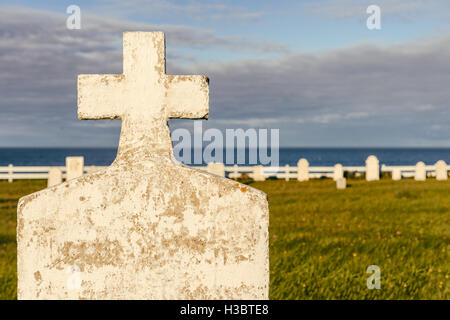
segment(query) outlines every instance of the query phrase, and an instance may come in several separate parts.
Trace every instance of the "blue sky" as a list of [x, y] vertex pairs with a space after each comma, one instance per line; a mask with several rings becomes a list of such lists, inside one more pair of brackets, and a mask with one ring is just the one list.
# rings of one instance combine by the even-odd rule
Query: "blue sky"
[[[450, 118], [448, 89], [450, 62], [450, 2], [441, 0], [377, 0], [253, 1], [148, 1], [141, 0], [57, 1], [18, 1], [0, 3], [0, 69], [0, 146], [116, 146], [121, 122], [81, 122], [76, 117], [76, 76], [80, 73], [121, 73], [121, 32], [129, 30], [166, 31], [168, 73], [192, 73], [207, 74], [211, 79], [211, 116], [206, 127], [223, 128], [280, 128], [280, 146], [435, 146], [450, 147], [450, 130], [447, 125]], [[82, 30], [65, 29], [66, 9], [71, 4], [79, 5], [82, 13]], [[381, 7], [381, 30], [368, 30], [366, 26], [366, 7], [375, 3]], [[174, 121], [172, 127], [193, 127], [189, 121]]]

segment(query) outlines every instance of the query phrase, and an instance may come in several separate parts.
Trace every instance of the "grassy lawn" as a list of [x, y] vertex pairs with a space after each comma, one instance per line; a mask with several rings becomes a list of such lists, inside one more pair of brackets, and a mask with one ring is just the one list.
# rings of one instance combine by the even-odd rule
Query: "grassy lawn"
[[[450, 299], [450, 181], [444, 182], [431, 179], [424, 182], [416, 182], [412, 180], [392, 181], [388, 179], [368, 183], [362, 180], [348, 180], [349, 188], [345, 190], [337, 190], [333, 181], [326, 179], [305, 182], [274, 180], [249, 184], [269, 194], [270, 212], [270, 256], [271, 278], [270, 299]], [[14, 299], [16, 295], [16, 246], [15, 237], [17, 200], [22, 196], [47, 187], [45, 181], [18, 181], [11, 184], [1, 181], [0, 186], [0, 299]], [[378, 265], [381, 270], [381, 290], [369, 290], [366, 285], [367, 278], [366, 269], [369, 265]]]

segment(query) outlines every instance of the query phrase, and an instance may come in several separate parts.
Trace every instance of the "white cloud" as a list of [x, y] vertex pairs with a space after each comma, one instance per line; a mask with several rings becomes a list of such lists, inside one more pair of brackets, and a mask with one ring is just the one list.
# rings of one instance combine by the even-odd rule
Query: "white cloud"
[[191, 1], [179, 3], [166, 0], [129, 0], [125, 1], [119, 0], [102, 0], [97, 6], [97, 10], [118, 17], [128, 17], [132, 15], [144, 15], [148, 17], [166, 15], [171, 17], [175, 15], [200, 21], [211, 20], [229, 20], [252, 21], [260, 19], [264, 13], [257, 11], [249, 11], [242, 7], [226, 4], [214, 0], [202, 1]]
[[304, 4], [304, 6], [310, 13], [322, 15], [328, 18], [344, 19], [351, 18], [355, 18], [364, 20], [368, 17], [366, 10], [369, 5], [376, 5], [380, 7], [382, 16], [386, 16], [396, 18], [402, 20], [409, 20], [422, 19], [431, 16], [448, 16], [448, 2], [445, 0], [410, 0], [406, 1], [402, 0], [325, 0]]

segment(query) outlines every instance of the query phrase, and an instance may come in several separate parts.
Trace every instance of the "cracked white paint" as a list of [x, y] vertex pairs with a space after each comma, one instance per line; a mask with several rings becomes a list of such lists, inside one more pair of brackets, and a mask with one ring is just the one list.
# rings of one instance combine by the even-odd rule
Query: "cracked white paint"
[[[80, 119], [122, 119], [122, 130], [117, 158], [109, 168], [41, 191], [21, 199], [18, 206], [18, 299], [267, 299], [269, 290], [268, 224], [269, 218], [267, 198], [263, 192], [224, 178], [177, 164], [173, 161], [172, 148], [167, 121], [169, 117], [192, 118], [207, 117], [209, 108], [208, 78], [201, 76], [171, 76], [165, 74], [164, 49], [164, 33], [133, 32], [124, 34], [124, 75], [80, 75], [78, 81]], [[71, 286], [73, 275], [66, 270], [78, 270], [79, 286]]]

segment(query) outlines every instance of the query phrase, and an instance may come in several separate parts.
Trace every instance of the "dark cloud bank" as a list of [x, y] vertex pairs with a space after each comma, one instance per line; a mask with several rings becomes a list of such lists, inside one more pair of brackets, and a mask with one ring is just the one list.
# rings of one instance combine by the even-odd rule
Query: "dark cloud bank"
[[[82, 122], [76, 119], [76, 76], [81, 73], [122, 73], [121, 32], [128, 30], [164, 30], [167, 35], [167, 73], [188, 73], [207, 74], [211, 79], [211, 115], [206, 127], [228, 128], [249, 127], [280, 128], [281, 145], [314, 146], [450, 146], [449, 112], [450, 54], [450, 39], [449, 35], [386, 47], [361, 45], [315, 54], [292, 53], [281, 44], [223, 37], [212, 32], [181, 26], [150, 26], [90, 17], [84, 17], [82, 30], [66, 30], [65, 25], [66, 16], [46, 12], [4, 7], [0, 12], [0, 146], [114, 146], [117, 142], [120, 122]], [[248, 51], [256, 58], [225, 63], [204, 63], [195, 60], [186, 67], [186, 61], [192, 60], [183, 48], [203, 50]], [[177, 121], [172, 126], [193, 126], [187, 121]], [[266, 52], [277, 53], [278, 58], [267, 58]]]

